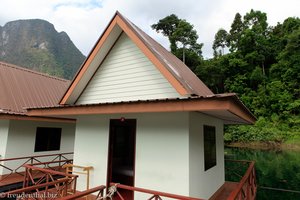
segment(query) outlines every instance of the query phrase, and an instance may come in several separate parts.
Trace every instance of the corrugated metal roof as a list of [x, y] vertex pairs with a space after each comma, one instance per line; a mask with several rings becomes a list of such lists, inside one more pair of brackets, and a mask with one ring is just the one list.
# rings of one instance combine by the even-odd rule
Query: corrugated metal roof
[[187, 101], [194, 100], [209, 99], [213, 100], [214, 99], [219, 99], [229, 97], [234, 99], [239, 102], [239, 104], [243, 106], [244, 108], [248, 110], [243, 103], [239, 100], [238, 96], [234, 93], [224, 93], [220, 94], [216, 94], [205, 96], [197, 96], [178, 98], [169, 98], [159, 99], [139, 100], [124, 101], [116, 102], [107, 102], [101, 103], [81, 104], [66, 104], [60, 105], [62, 104], [57, 104], [50, 106], [44, 106], [28, 107], [25, 109], [30, 110], [48, 109], [55, 108], [63, 108], [82, 107], [89, 107], [103, 105], [107, 105], [126, 104], [133, 104], [146, 102], [150, 103], [155, 102], [164, 102]]
[[117, 12], [116, 15], [119, 15], [136, 34], [152, 52], [168, 70], [168, 71], [172, 73], [175, 78], [180, 82], [187, 91], [192, 95], [204, 96], [213, 95], [213, 93], [183, 62], [157, 42], [128, 19]]
[[198, 96], [193, 97], [145, 100], [113, 102], [90, 104], [68, 105], [59, 105], [51, 107], [28, 108], [28, 116], [50, 116], [55, 117], [62, 116], [66, 117], [69, 116], [73, 116], [93, 114], [112, 114], [138, 113], [161, 112], [173, 112], [184, 111], [186, 112], [191, 111], [200, 112], [223, 120], [225, 124], [250, 124], [255, 122], [255, 117], [242, 103], [234, 93], [229, 93], [225, 94], [220, 94], [203, 97]]
[[52, 106], [57, 105], [60, 99], [69, 85], [70, 81], [50, 76], [30, 70], [23, 68], [10, 64], [0, 62], [0, 90], [1, 94], [0, 101], [0, 113], [13, 114], [22, 114], [26, 112], [25, 107], [39, 107]]

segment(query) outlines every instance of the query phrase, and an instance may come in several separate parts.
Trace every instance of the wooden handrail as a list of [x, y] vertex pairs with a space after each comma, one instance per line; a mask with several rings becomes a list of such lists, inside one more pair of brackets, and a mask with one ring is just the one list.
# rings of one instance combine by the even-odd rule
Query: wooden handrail
[[[78, 175], [70, 174], [57, 171], [49, 169], [41, 168], [28, 164], [24, 164], [25, 170], [26, 168], [25, 172], [23, 186], [24, 193], [31, 193], [32, 189], [36, 190], [37, 196], [41, 191], [41, 193], [58, 195], [60, 197], [68, 194], [68, 189], [71, 189], [75, 191], [76, 191], [76, 186]], [[33, 173], [35, 173], [36, 172], [37, 172], [43, 175], [42, 176], [36, 179], [34, 178]], [[45, 200], [49, 199], [47, 195], [41, 195], [44, 196], [38, 199]], [[62, 178], [57, 179], [55, 176], [58, 176], [57, 175], [64, 177]], [[55, 186], [56, 187], [50, 189], [51, 186]]]
[[65, 173], [61, 172], [48, 169], [36, 167], [29, 164], [24, 164], [23, 166], [26, 168], [39, 171], [46, 173], [52, 174], [54, 175], [58, 175], [72, 177], [78, 177], [78, 175], [70, 174]]
[[23, 193], [30, 192], [37, 189], [42, 188], [49, 186], [52, 186], [56, 184], [63, 183], [69, 181], [69, 179], [67, 178], [64, 178], [50, 182], [36, 185], [23, 188], [14, 190], [3, 194], [6, 196], [9, 196], [11, 194], [18, 194]]
[[[51, 168], [50, 165], [57, 164], [58, 164], [58, 168], [59, 167], [63, 166], [61, 165], [67, 163], [72, 163], [73, 159], [69, 159], [66, 155], [70, 155], [74, 153], [72, 152], [68, 152], [66, 153], [48, 154], [33, 156], [20, 157], [12, 158], [0, 159], [0, 168], [4, 168], [10, 172], [3, 175], [0, 175], [0, 182], [6, 179], [12, 175], [15, 174], [19, 174], [17, 175], [23, 176], [23, 172], [20, 172], [20, 169], [23, 168], [24, 163], [25, 164], [38, 165], [44, 165], [44, 168], [48, 167]], [[16, 163], [17, 166], [11, 167], [5, 166], [10, 162], [19, 162], [21, 163]], [[47, 158], [47, 161], [43, 162], [37, 159], [39, 159], [40, 158]]]
[[56, 163], [67, 162], [71, 162], [74, 160], [72, 159], [68, 159], [66, 160], [60, 160], [56, 161], [42, 162], [30, 164], [31, 166], [42, 165], [47, 165]]
[[70, 200], [77, 199], [81, 197], [83, 197], [90, 194], [94, 193], [98, 191], [102, 194], [103, 194], [103, 191], [106, 187], [103, 185], [100, 186], [86, 190], [82, 192], [78, 192], [75, 194], [60, 198], [57, 200]]
[[0, 159], [0, 163], [1, 161], [5, 161], [20, 160], [34, 158], [46, 157], [55, 156], [66, 155], [75, 154], [72, 152], [67, 152], [69, 153], [64, 153], [52, 154], [36, 155], [29, 156], [23, 157], [10, 158], [4, 159]]
[[116, 185], [117, 188], [139, 192], [150, 194], [158, 196], [161, 196], [174, 199], [183, 200], [202, 200], [202, 199], [190, 197], [179, 195], [169, 193], [161, 192], [153, 190], [146, 189], [142, 188], [134, 187], [121, 184], [110, 183], [111, 186]]
[[[244, 176], [243, 176], [236, 189], [232, 191], [227, 199], [228, 200], [242, 199], [240, 198], [242, 197], [238, 195], [242, 192], [243, 192], [243, 187], [245, 186], [247, 187], [247, 191], [246, 198], [242, 198], [245, 200], [251, 200], [255, 199], [256, 195], [257, 185], [256, 186], [255, 168], [254, 169], [255, 162], [253, 161], [236, 161], [239, 162], [246, 162], [250, 163], [248, 168]], [[251, 188], [253, 191], [253, 196], [250, 192]], [[250, 185], [246, 185], [249, 184], [246, 182], [249, 182]]]
[[229, 159], [225, 159], [225, 161], [232, 162], [238, 163], [236, 162], [245, 163], [249, 163], [249, 164], [253, 162], [254, 161], [246, 160], [239, 160]]

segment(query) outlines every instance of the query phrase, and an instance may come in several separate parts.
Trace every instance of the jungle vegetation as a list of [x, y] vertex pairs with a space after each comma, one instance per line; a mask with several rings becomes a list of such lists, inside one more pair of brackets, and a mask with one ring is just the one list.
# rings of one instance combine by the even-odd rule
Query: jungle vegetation
[[225, 142], [258, 142], [295, 143], [300, 145], [300, 30], [300, 19], [296, 17], [290, 17], [274, 26], [270, 26], [267, 21], [267, 14], [260, 11], [251, 10], [242, 17], [238, 12], [234, 17], [230, 30], [226, 30], [222, 28], [216, 33], [212, 48], [214, 52], [213, 58], [204, 60], [201, 49], [203, 44], [198, 42], [199, 37], [192, 24], [183, 19], [179, 18], [173, 14], [166, 17], [153, 24], [152, 28], [161, 33], [169, 39], [171, 52], [186, 63], [197, 75], [201, 80], [205, 82], [214, 93], [223, 93], [232, 92], [237, 94], [245, 105], [248, 107], [257, 118], [257, 122], [253, 126], [243, 125], [225, 127]]

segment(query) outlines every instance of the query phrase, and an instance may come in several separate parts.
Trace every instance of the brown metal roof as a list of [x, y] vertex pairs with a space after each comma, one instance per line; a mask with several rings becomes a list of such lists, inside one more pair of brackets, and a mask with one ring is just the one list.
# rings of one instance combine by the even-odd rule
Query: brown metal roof
[[116, 15], [120, 16], [144, 43], [160, 61], [173, 75], [183, 86], [188, 92], [192, 95], [204, 96], [213, 95], [213, 93], [183, 62], [157, 42], [128, 19], [117, 12]]
[[60, 99], [64, 93], [70, 83], [70, 81], [50, 76], [30, 70], [15, 66], [15, 65], [0, 62], [0, 89], [1, 93], [0, 100], [0, 114], [23, 114], [26, 112], [25, 107], [37, 107], [52, 106], [57, 105]]
[[65, 117], [76, 116], [80, 115], [103, 114], [147, 113], [164, 112], [189, 112], [191, 111], [204, 113], [223, 120], [225, 124], [250, 124], [254, 123], [256, 119], [252, 114], [242, 103], [234, 93], [229, 93], [225, 94], [220, 94], [204, 97], [175, 98], [171, 99], [142, 100], [134, 101], [115, 102], [91, 104], [69, 105], [58, 105], [50, 107], [28, 108], [28, 116]]

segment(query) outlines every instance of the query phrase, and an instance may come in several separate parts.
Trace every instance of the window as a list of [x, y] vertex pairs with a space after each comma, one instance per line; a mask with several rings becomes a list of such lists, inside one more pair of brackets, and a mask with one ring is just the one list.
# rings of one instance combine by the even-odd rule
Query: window
[[214, 166], [216, 166], [216, 131], [214, 126], [208, 126], [204, 125], [204, 151], [205, 167], [204, 165], [205, 171], [213, 167]]
[[61, 128], [57, 128], [41, 127], [37, 127], [36, 133], [35, 148], [34, 150], [35, 152], [48, 151], [60, 150], [61, 134]]

